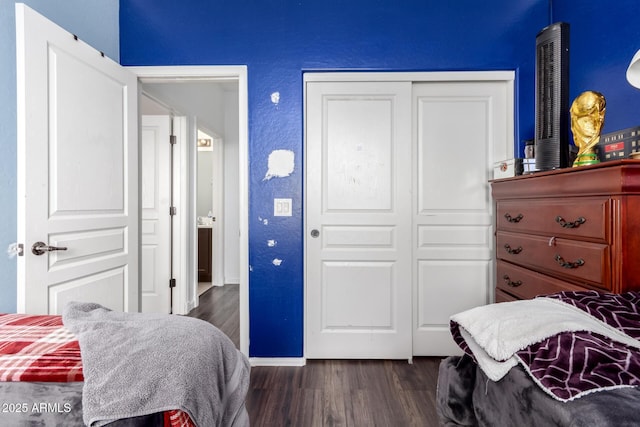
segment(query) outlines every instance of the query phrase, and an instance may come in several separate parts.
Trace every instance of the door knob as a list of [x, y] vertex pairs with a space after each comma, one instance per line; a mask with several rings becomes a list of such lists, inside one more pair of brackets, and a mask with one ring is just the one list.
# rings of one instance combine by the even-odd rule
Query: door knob
[[33, 244], [31, 249], [33, 254], [36, 255], [42, 255], [46, 252], [59, 251], [66, 251], [68, 247], [62, 247], [50, 246], [40, 241]]
[[313, 229], [312, 231], [311, 229], [310, 235], [311, 233], [311, 237], [316, 238], [318, 237], [320, 233], [319, 232], [317, 229]]

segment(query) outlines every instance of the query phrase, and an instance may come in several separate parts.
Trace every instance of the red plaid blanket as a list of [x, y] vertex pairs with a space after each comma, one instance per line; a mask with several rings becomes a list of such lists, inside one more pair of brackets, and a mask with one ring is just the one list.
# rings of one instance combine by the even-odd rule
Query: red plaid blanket
[[[64, 327], [61, 316], [52, 315], [0, 314], [0, 382], [66, 382], [83, 381], [82, 361], [79, 344], [74, 334]], [[165, 427], [195, 427], [188, 414], [179, 410], [171, 410], [164, 413]]]
[[61, 316], [10, 314], [0, 314], [0, 381], [20, 381], [33, 382], [37, 381], [54, 382], [62, 382], [83, 381], [82, 366], [79, 345], [74, 335], [63, 326]]

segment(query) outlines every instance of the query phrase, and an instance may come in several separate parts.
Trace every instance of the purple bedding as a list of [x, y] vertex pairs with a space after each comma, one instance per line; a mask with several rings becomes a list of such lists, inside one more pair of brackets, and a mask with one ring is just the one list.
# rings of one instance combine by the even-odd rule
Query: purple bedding
[[[569, 332], [562, 332], [531, 344], [514, 354], [519, 363], [544, 392], [561, 401], [569, 401], [593, 392], [640, 385], [640, 350], [604, 335], [586, 330], [578, 330]], [[580, 310], [603, 323], [612, 327], [634, 340], [640, 340], [640, 292], [631, 292], [620, 294], [604, 294], [593, 291], [564, 292], [543, 297], [556, 300]], [[454, 339], [467, 354], [474, 356], [461, 334], [459, 325], [452, 320], [451, 331]]]

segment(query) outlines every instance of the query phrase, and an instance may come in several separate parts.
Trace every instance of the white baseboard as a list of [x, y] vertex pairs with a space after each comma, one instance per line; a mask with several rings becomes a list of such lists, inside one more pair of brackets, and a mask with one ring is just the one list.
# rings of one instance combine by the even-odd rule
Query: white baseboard
[[240, 281], [239, 277], [225, 277], [224, 280], [224, 284], [239, 284], [240, 282]]
[[195, 300], [192, 300], [188, 302], [186, 306], [186, 312], [184, 313], [179, 313], [185, 315], [187, 314], [196, 307], [196, 305]]
[[251, 366], [306, 366], [306, 358], [259, 358], [254, 357], [249, 359]]

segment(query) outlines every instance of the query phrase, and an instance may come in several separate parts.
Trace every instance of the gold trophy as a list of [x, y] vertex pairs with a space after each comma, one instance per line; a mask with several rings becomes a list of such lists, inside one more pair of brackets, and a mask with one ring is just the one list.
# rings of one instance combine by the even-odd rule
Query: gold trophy
[[604, 124], [604, 119], [606, 108], [606, 103], [605, 98], [601, 93], [594, 91], [585, 91], [578, 96], [574, 101], [570, 109], [571, 121], [571, 128], [575, 144], [579, 149], [577, 156], [572, 167], [597, 164], [599, 161], [594, 147], [599, 143], [602, 128]]

